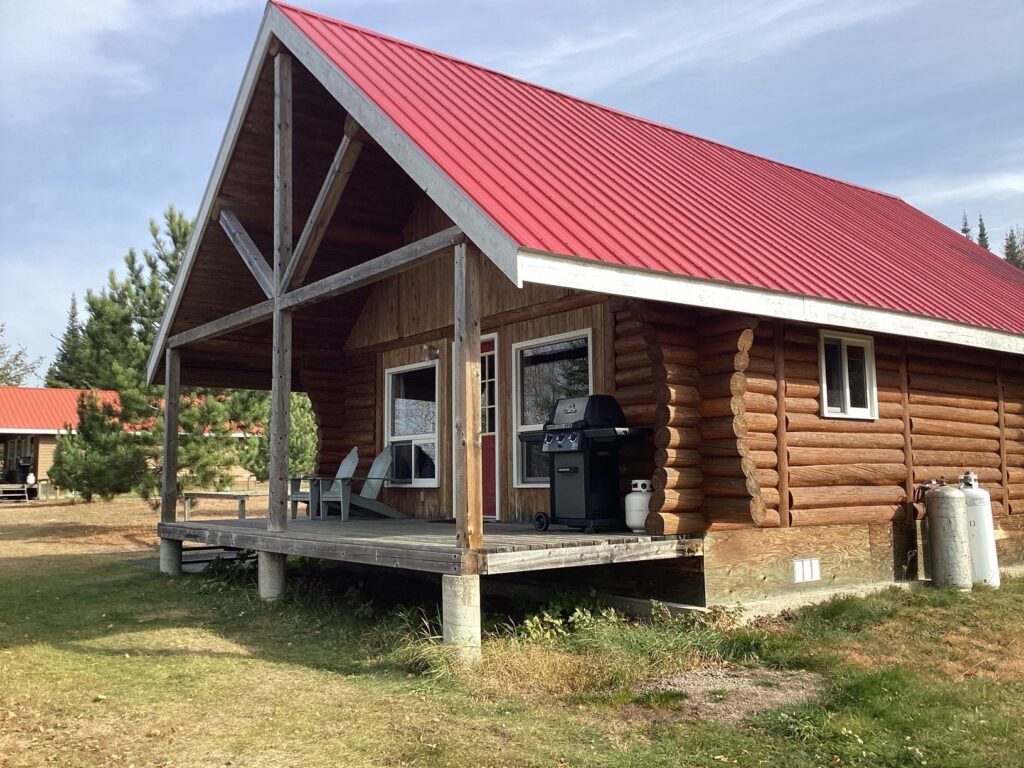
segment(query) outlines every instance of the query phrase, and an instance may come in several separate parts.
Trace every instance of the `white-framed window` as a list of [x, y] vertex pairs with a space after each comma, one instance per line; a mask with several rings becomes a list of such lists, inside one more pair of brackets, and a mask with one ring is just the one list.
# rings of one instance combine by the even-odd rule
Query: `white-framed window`
[[872, 337], [821, 330], [819, 344], [819, 366], [821, 389], [821, 413], [822, 417], [868, 419], [877, 419], [877, 392], [873, 341]]
[[523, 442], [520, 435], [540, 432], [551, 409], [560, 398], [587, 396], [593, 392], [592, 331], [588, 329], [512, 344], [513, 385], [514, 467], [514, 487], [546, 487], [549, 483], [549, 458], [542, 453], [540, 442]]
[[392, 464], [389, 483], [393, 485], [417, 487], [438, 487], [439, 466], [438, 411], [438, 367], [437, 360], [387, 369], [385, 373], [385, 442], [392, 452]]

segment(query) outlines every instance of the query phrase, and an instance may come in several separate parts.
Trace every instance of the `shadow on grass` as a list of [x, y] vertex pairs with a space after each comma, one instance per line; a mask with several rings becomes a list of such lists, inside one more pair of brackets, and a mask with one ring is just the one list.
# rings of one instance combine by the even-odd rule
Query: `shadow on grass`
[[[243, 647], [253, 657], [346, 674], [406, 672], [393, 652], [438, 631], [439, 577], [294, 558], [289, 561], [287, 594], [281, 601], [268, 605], [257, 598], [254, 567], [242, 561], [223, 562], [209, 572], [173, 580], [109, 555], [68, 555], [39, 557], [0, 564], [0, 649], [41, 642], [76, 653], [108, 653], [84, 642], [143, 631], [199, 629]], [[909, 594], [894, 590], [863, 599], [840, 598], [795, 614], [773, 629], [756, 627], [676, 637], [639, 626], [630, 632], [606, 631], [567, 637], [560, 641], [565, 650], [633, 655], [662, 645], [665, 653], [683, 651], [667, 641], [699, 642], [721, 658], [734, 661], [755, 660], [770, 666], [828, 671], [838, 659], [826, 648], [908, 610], [943, 607], [955, 614], [972, 611], [972, 604], [998, 599], [983, 593], [971, 599], [935, 589]], [[491, 627], [548, 609], [535, 602], [499, 601], [485, 600]], [[115, 652], [146, 656], [217, 655], [204, 648], [148, 646], [125, 639]], [[1005, 589], [1024, 596], [1021, 583], [1009, 583]], [[579, 602], [578, 597], [564, 602], [569, 606]], [[630, 646], [642, 642], [642, 650]]]
[[[438, 616], [439, 588], [426, 581], [389, 573], [368, 574], [321, 566], [303, 560], [289, 565], [287, 597], [276, 603], [266, 604], [256, 596], [255, 569], [228, 565], [219, 572], [172, 579], [109, 556], [68, 555], [33, 558], [5, 569], [0, 584], [0, 650], [31, 644], [46, 644], [64, 651], [83, 654], [167, 657], [239, 655], [197, 647], [170, 647], [133, 642], [127, 637], [138, 632], [200, 630], [243, 647], [250, 657], [345, 674], [397, 672], [384, 658], [418, 632], [418, 622]], [[109, 647], [96, 644], [96, 640], [125, 635]]]
[[[134, 537], [125, 533], [124, 525], [114, 524], [108, 526], [70, 522], [62, 522], [58, 524], [48, 524], [40, 520], [40, 524], [25, 523], [14, 525], [0, 525], [0, 542], [9, 541], [29, 541], [34, 540], [45, 541], [78, 539], [108, 534], [130, 539]], [[152, 532], [147, 540], [152, 543]], [[139, 539], [146, 538], [140, 534]]]

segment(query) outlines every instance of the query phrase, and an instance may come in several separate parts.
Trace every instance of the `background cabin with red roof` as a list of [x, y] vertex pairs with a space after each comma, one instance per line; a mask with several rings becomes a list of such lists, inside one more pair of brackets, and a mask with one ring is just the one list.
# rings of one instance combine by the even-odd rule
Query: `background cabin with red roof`
[[[273, 389], [270, 507], [267, 522], [182, 523], [176, 520], [173, 474], [168, 474], [161, 525], [164, 571], [178, 572], [182, 539], [260, 550], [260, 593], [269, 600], [281, 593], [286, 555], [299, 554], [442, 573], [447, 627], [462, 627], [458, 606], [479, 598], [479, 576], [544, 569], [552, 582], [573, 576], [638, 596], [724, 604], [882, 584], [920, 575], [917, 483], [973, 468], [992, 494], [1003, 564], [1024, 564], [1024, 273], [893, 196], [788, 166], [300, 9], [273, 2], [267, 8], [150, 362], [150, 380], [165, 379], [172, 396], [181, 384]], [[654, 479], [646, 537], [523, 534], [484, 521], [525, 522], [548, 505], [546, 466], [520, 436], [538, 429], [542, 400], [585, 392], [614, 394], [632, 423], [654, 431], [649, 445], [626, 458], [620, 476]], [[360, 449], [362, 473], [379, 451], [405, 443], [414, 457], [410, 477], [385, 489], [383, 499], [411, 520], [334, 524], [287, 519], [287, 397], [292, 389], [309, 393], [319, 425], [318, 472], [330, 476], [352, 446]], [[816, 578], [797, 582], [794, 561], [817, 560]], [[455, 531], [413, 522], [455, 517]]]
[[[50, 486], [49, 472], [52, 465], [58, 435], [78, 427], [77, 407], [80, 396], [91, 394], [88, 390], [1, 386], [0, 391], [0, 445], [3, 449], [2, 483], [24, 484], [28, 475], [33, 474], [45, 494]], [[98, 391], [93, 394], [103, 402], [117, 402], [117, 393], [109, 391]]]

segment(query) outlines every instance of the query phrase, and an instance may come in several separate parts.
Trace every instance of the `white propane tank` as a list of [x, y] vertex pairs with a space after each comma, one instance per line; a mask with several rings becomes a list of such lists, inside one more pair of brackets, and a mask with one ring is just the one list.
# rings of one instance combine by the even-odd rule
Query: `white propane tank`
[[973, 584], [984, 584], [993, 588], [1000, 588], [1000, 574], [997, 555], [990, 494], [987, 490], [979, 488], [977, 475], [973, 472], [966, 472], [960, 479], [959, 487], [966, 497], [966, 513], [973, 580]]
[[626, 524], [634, 533], [644, 533], [646, 520], [648, 515], [650, 498], [653, 490], [651, 481], [644, 479], [632, 479], [631, 484], [631, 492], [625, 496], [625, 510]]
[[954, 587], [962, 591], [970, 591], [973, 585], [966, 513], [966, 497], [961, 490], [946, 484], [944, 479], [925, 494], [931, 556], [931, 576], [933, 585]]

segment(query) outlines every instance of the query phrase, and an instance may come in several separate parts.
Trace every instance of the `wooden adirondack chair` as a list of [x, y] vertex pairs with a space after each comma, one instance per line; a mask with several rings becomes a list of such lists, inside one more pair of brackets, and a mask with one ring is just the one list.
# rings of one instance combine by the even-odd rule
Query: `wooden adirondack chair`
[[326, 505], [331, 502], [336, 502], [340, 505], [342, 521], [347, 521], [352, 506], [368, 510], [386, 517], [400, 519], [406, 516], [377, 500], [391, 467], [392, 454], [390, 449], [384, 449], [374, 460], [358, 494], [352, 494], [351, 489], [352, 480], [360, 478], [352, 477], [334, 484], [342, 487], [323, 492], [320, 494], [321, 518], [326, 515]]
[[306, 504], [308, 517], [312, 518], [315, 510], [323, 517], [323, 510], [320, 500], [325, 485], [330, 484], [330, 488], [342, 485], [345, 480], [352, 477], [356, 469], [359, 459], [357, 447], [353, 447], [347, 456], [340, 463], [334, 478], [313, 477], [308, 478], [309, 482], [308, 490], [301, 490], [302, 477], [291, 478], [290, 488], [291, 515], [292, 519], [297, 518], [298, 503], [302, 502]]

